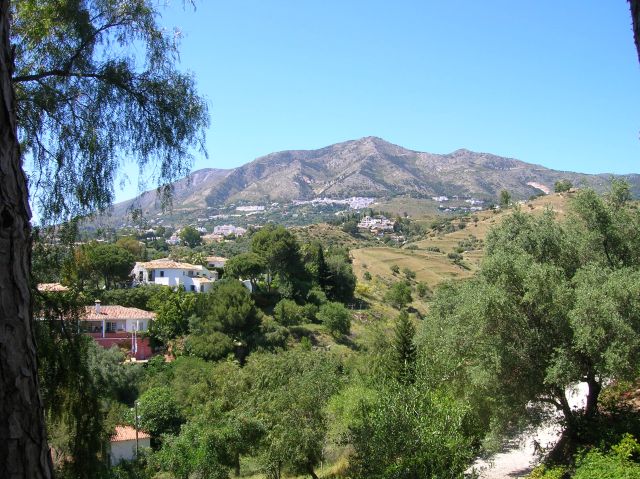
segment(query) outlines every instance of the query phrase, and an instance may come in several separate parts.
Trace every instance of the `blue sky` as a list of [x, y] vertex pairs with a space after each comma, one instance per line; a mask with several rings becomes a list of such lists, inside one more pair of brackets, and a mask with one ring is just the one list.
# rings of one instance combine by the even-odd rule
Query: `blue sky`
[[[161, 22], [182, 32], [180, 68], [193, 73], [210, 106], [211, 127], [207, 135], [208, 159], [198, 157], [193, 169], [206, 167], [231, 168], [277, 150], [318, 148], [341, 141], [373, 135], [415, 150], [444, 153], [463, 148], [508, 156], [562, 170], [623, 173], [640, 172], [640, 67], [632, 38], [630, 14], [626, 0], [577, 0], [522, 2], [502, 0], [471, 1], [279, 0], [198, 0], [195, 12], [180, 0], [171, 0]], [[118, 201], [135, 195], [137, 182], [133, 181], [117, 194]]]

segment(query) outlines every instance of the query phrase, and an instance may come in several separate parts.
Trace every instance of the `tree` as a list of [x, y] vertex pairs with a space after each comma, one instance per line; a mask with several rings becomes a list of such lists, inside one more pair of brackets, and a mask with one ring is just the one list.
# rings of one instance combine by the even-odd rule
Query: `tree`
[[205, 479], [229, 479], [228, 467], [223, 464], [225, 449], [224, 438], [216, 430], [211, 428], [209, 424], [198, 421], [190, 421], [182, 427], [179, 436], [168, 436], [163, 443], [161, 449], [152, 457], [152, 462], [162, 470], [171, 472], [173, 476], [179, 479], [187, 479], [194, 477]]
[[257, 343], [262, 314], [257, 308], [247, 289], [239, 282], [235, 280], [223, 280], [218, 282], [209, 293], [198, 295], [197, 314], [191, 321], [191, 334], [189, 338], [190, 343], [196, 337], [200, 336], [202, 341], [209, 341], [223, 345], [220, 334], [225, 335], [234, 343], [237, 359], [242, 363], [249, 350]]
[[305, 314], [304, 307], [296, 304], [294, 300], [283, 299], [276, 304], [273, 314], [275, 319], [283, 326], [289, 326], [301, 324], [305, 319]]
[[460, 402], [441, 392], [426, 390], [419, 385], [380, 384], [371, 397], [360, 398], [349, 425], [346, 440], [353, 446], [353, 453], [350, 458], [348, 476], [357, 479], [373, 478], [382, 479], [441, 477], [453, 478], [462, 477], [474, 455], [473, 436], [465, 427], [468, 417], [468, 409]]
[[[516, 418], [527, 418], [531, 405], [551, 405], [563, 414], [568, 437], [575, 437], [580, 420], [591, 421], [597, 414], [599, 396], [604, 380], [629, 377], [640, 357], [640, 265], [637, 234], [633, 233], [640, 223], [640, 213], [619, 199], [626, 197], [624, 185], [613, 185], [613, 192], [605, 199], [590, 191], [580, 192], [573, 204], [573, 216], [565, 223], [556, 222], [551, 211], [537, 218], [517, 211], [491, 232], [486, 240], [486, 256], [479, 273], [474, 279], [438, 290], [423, 337], [423, 347], [428, 351], [442, 351], [430, 362], [436, 369], [452, 371], [463, 362], [467, 366], [456, 374], [469, 391], [474, 388], [479, 403], [489, 396], [495, 405], [494, 424], [506, 425]], [[571, 410], [565, 389], [578, 382], [587, 382], [588, 394], [584, 411]]]
[[149, 332], [152, 338], [162, 343], [167, 344], [172, 340], [180, 336], [187, 334], [189, 330], [189, 319], [196, 313], [196, 305], [197, 297], [194, 293], [185, 292], [182, 288], [174, 291], [167, 287], [161, 287], [155, 292], [149, 302], [151, 309], [157, 313], [157, 317], [150, 325]]
[[408, 283], [404, 281], [393, 283], [387, 291], [384, 296], [384, 300], [388, 302], [393, 306], [398, 309], [402, 309], [403, 308], [412, 301], [411, 289]]
[[[121, 159], [132, 158], [142, 167], [154, 163], [160, 163], [158, 183], [162, 186], [185, 174], [190, 158], [190, 147], [203, 145], [203, 133], [208, 124], [206, 104], [196, 95], [194, 79], [176, 71], [173, 64], [178, 51], [173, 36], [156, 25], [156, 11], [152, 2], [52, 1], [0, 0], [0, 167], [3, 172], [0, 187], [1, 238], [0, 243], [0, 279], [3, 285], [0, 312], [0, 343], [4, 344], [0, 362], [0, 474], [38, 478], [51, 476], [51, 468], [39, 396], [29, 288], [31, 242], [29, 197], [18, 140], [36, 163], [37, 176], [30, 183], [42, 193], [40, 202], [47, 210], [42, 217], [61, 218], [107, 206], [113, 198], [113, 179]], [[136, 49], [146, 57], [141, 61], [123, 52], [135, 39]]]
[[554, 192], [559, 193], [566, 192], [570, 190], [573, 186], [573, 185], [569, 180], [563, 179], [564, 180], [559, 180], [555, 182], [554, 187]]
[[393, 348], [393, 360], [397, 378], [404, 383], [409, 383], [413, 381], [414, 377], [417, 354], [416, 344], [414, 344], [415, 328], [406, 311], [402, 311], [399, 315], [394, 329]]
[[351, 315], [348, 309], [340, 303], [334, 302], [329, 302], [322, 305], [317, 314], [318, 320], [334, 335], [340, 335], [349, 334], [351, 322]]
[[131, 253], [135, 259], [139, 261], [144, 259], [143, 257], [144, 245], [134, 237], [124, 237], [117, 240], [115, 245], [124, 249], [125, 249]]
[[350, 302], [353, 298], [357, 280], [353, 270], [352, 265], [348, 256], [339, 252], [335, 252], [327, 256], [326, 261], [327, 277], [325, 283], [325, 292], [330, 300], [346, 303]]
[[302, 252], [303, 259], [306, 268], [315, 284], [324, 290], [326, 289], [330, 274], [328, 270], [324, 255], [324, 250], [322, 244], [316, 240], [304, 245]]
[[506, 190], [501, 190], [499, 198], [499, 203], [500, 207], [504, 208], [508, 208], [512, 201], [512, 198], [510, 193]]
[[[167, 387], [155, 387], [149, 389], [142, 394], [138, 400], [139, 427], [143, 430], [149, 432], [154, 438], [158, 438], [163, 434], [177, 434], [183, 421], [175, 398], [171, 389]], [[131, 411], [135, 414], [135, 409]]]
[[116, 283], [127, 281], [135, 264], [135, 260], [132, 254], [128, 250], [113, 244], [99, 244], [95, 243], [84, 247], [87, 261], [86, 266], [90, 272], [90, 276], [101, 276], [104, 281], [104, 285], [108, 289]]
[[186, 226], [181, 230], [179, 235], [182, 242], [191, 248], [193, 248], [201, 244], [202, 240], [201, 239], [200, 234], [194, 227], [190, 226]]
[[639, 59], [640, 59], [640, 2], [637, 0], [629, 0], [634, 34], [634, 40]]
[[225, 265], [225, 273], [227, 277], [241, 279], [249, 279], [251, 283], [253, 291], [256, 290], [258, 278], [262, 276], [266, 269], [266, 263], [261, 257], [254, 253], [243, 253], [229, 259]]
[[270, 290], [273, 277], [277, 275], [281, 289], [281, 294], [288, 296], [299, 296], [304, 297], [309, 288], [309, 279], [301, 259], [298, 242], [293, 234], [282, 226], [268, 225], [261, 229], [252, 236], [251, 246], [252, 252], [264, 259], [267, 270], [267, 285]]
[[324, 406], [342, 385], [342, 369], [338, 360], [328, 353], [304, 350], [300, 348], [276, 354], [255, 354], [250, 357], [244, 370], [245, 392], [239, 393], [246, 398], [240, 408], [247, 416], [256, 418], [263, 426], [264, 434], [259, 446], [259, 458], [264, 471], [269, 477], [281, 479], [283, 469], [288, 469], [295, 474], [309, 474], [312, 478], [318, 479], [314, 469], [321, 462], [327, 429], [327, 418]]
[[3, 287], [0, 293], [0, 342], [2, 349], [0, 356], [0, 476], [43, 478], [52, 477], [52, 466], [44, 423], [44, 415], [40, 396], [34, 333], [31, 315], [31, 297], [29, 284], [31, 253], [30, 241], [31, 235], [27, 185], [19, 147], [15, 96], [11, 79], [14, 58], [11, 46], [9, 25], [10, 7], [8, 0], [0, 0], [0, 139], [0, 171], [4, 172], [0, 177], [0, 281]]

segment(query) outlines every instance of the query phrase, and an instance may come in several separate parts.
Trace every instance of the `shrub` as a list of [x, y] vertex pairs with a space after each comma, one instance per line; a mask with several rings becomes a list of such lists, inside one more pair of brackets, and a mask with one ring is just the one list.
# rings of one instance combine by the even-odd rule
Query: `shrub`
[[335, 336], [343, 334], [349, 334], [351, 322], [351, 315], [347, 308], [340, 303], [334, 302], [330, 302], [321, 306], [317, 316], [318, 320], [329, 330], [331, 334]]

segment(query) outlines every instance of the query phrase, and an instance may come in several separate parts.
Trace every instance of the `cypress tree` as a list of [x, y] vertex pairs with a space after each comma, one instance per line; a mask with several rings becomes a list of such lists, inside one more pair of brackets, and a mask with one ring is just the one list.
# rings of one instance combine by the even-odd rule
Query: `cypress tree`
[[398, 317], [394, 331], [393, 350], [393, 356], [396, 376], [402, 383], [409, 383], [413, 382], [415, 375], [415, 365], [417, 353], [416, 347], [414, 343], [415, 328], [406, 311], [402, 311]]

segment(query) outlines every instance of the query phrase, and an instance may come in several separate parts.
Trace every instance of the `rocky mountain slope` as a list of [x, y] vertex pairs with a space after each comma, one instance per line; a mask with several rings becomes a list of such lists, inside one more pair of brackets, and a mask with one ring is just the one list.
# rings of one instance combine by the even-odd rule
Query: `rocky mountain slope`
[[[611, 174], [592, 175], [558, 171], [510, 158], [462, 149], [446, 154], [435, 154], [410, 150], [375, 137], [366, 137], [361, 139], [336, 144], [317, 150], [293, 150], [269, 154], [232, 170], [205, 169], [197, 171], [175, 184], [174, 208], [181, 209], [217, 207], [225, 204], [283, 202], [299, 199], [310, 199], [321, 196], [339, 198], [354, 196], [387, 197], [401, 195], [421, 197], [462, 195], [491, 200], [495, 200], [503, 188], [511, 192], [514, 198], [526, 198], [546, 188], [552, 190], [556, 180], [567, 179], [577, 186], [584, 185], [603, 191], [611, 179]], [[150, 214], [159, 209], [155, 202], [155, 192], [147, 192], [137, 199], [114, 206], [114, 215], [118, 216], [133, 204]], [[625, 175], [632, 185], [635, 195], [640, 194], [640, 174]]]

